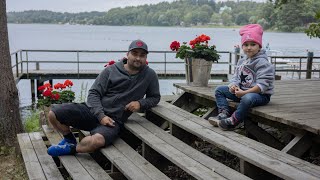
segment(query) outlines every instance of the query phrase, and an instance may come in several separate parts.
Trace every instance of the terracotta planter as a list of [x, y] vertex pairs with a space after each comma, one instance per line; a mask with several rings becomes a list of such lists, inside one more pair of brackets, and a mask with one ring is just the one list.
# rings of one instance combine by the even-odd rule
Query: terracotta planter
[[207, 61], [203, 59], [187, 58], [186, 57], [185, 62], [186, 76], [187, 84], [191, 86], [206, 87], [208, 86], [208, 82], [211, 77], [212, 61]]

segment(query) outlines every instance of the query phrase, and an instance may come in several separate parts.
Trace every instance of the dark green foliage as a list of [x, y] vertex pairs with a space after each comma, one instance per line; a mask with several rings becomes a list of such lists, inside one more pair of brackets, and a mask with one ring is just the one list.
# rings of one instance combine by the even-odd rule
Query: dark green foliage
[[[118, 26], [131, 25], [164, 26], [184, 26], [205, 25], [209, 23], [217, 25], [221, 22], [225, 26], [242, 25], [250, 23], [258, 23], [262, 25], [265, 30], [272, 29], [291, 32], [294, 31], [304, 31], [310, 24], [310, 28], [305, 32], [311, 37], [319, 37], [319, 22], [315, 17], [316, 13], [320, 11], [320, 0], [270, 0], [266, 3], [260, 3], [248, 1], [241, 1], [238, 3], [234, 1], [220, 2], [215, 3], [213, 0], [181, 0], [170, 3], [163, 2], [153, 5], [144, 5], [135, 7], [117, 8], [112, 9], [107, 12], [93, 12], [71, 13], [62, 13], [47, 11], [35, 11], [13, 12], [8, 12], [8, 23], [29, 23], [82, 24], [109, 25], [114, 25]], [[230, 8], [222, 12], [220, 9], [226, 6]]]

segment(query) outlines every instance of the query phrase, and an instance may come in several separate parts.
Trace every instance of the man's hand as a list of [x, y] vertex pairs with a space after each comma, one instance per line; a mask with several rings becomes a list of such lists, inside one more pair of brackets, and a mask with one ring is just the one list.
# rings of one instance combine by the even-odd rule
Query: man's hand
[[136, 112], [140, 110], [140, 103], [137, 101], [133, 101], [131, 102], [125, 106], [125, 110], [131, 111], [132, 112]]
[[107, 116], [106, 116], [100, 121], [100, 125], [101, 124], [105, 126], [109, 126], [112, 127], [116, 126], [114, 124], [115, 121], [109, 117]]

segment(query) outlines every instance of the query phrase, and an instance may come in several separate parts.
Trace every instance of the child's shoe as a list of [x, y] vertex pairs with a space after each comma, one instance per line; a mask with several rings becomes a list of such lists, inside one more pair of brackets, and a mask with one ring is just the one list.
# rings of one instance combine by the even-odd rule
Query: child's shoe
[[209, 117], [208, 119], [209, 123], [216, 127], [218, 127], [218, 125], [219, 121], [227, 118], [231, 116], [229, 114], [226, 110], [222, 110], [217, 116], [213, 117]]
[[76, 145], [67, 143], [63, 145], [53, 145], [49, 147], [47, 151], [49, 155], [53, 156], [54, 157], [66, 155], [72, 155], [76, 153]]
[[242, 126], [242, 123], [241, 122], [236, 120], [235, 118], [231, 116], [231, 117], [224, 119], [220, 121], [219, 120], [218, 126], [223, 130], [233, 130]]

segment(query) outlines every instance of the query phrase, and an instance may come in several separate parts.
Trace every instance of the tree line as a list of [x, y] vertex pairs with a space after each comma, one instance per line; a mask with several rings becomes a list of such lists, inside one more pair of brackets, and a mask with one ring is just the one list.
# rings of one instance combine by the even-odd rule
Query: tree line
[[237, 2], [231, 1], [215, 3], [215, 0], [181, 0], [172, 2], [164, 2], [153, 5], [144, 5], [135, 7], [113, 8], [106, 12], [96, 12], [64, 13], [54, 12], [43, 10], [36, 11], [10, 12], [7, 14], [9, 23], [43, 23], [66, 24], [109, 25], [121, 26], [126, 25], [164, 26], [174, 26], [219, 25], [227, 26], [242, 25], [250, 23], [259, 23], [266, 29], [270, 29], [288, 32], [292, 32], [303, 31], [312, 22], [317, 22], [316, 13], [320, 8], [320, 0], [314, 0], [297, 1], [289, 3], [282, 4], [281, 8], [274, 8], [274, 2], [261, 3], [246, 1]]

